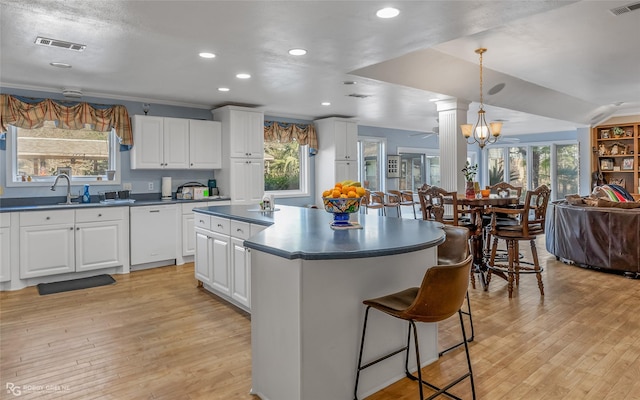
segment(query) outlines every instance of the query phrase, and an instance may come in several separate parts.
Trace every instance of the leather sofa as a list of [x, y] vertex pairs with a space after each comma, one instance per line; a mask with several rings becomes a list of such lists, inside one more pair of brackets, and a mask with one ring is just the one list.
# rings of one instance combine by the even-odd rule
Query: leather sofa
[[548, 213], [546, 219], [546, 247], [548, 251], [564, 261], [569, 261], [581, 266], [623, 272], [630, 276], [640, 277], [640, 208], [628, 209], [601, 207], [595, 207], [584, 205], [572, 205], [563, 200], [549, 204]]

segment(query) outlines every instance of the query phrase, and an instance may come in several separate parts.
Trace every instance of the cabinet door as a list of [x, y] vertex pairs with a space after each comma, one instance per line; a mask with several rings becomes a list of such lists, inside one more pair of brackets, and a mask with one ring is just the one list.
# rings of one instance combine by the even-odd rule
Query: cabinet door
[[164, 148], [163, 146], [164, 161], [163, 168], [184, 169], [189, 168], [189, 120], [177, 118], [164, 118]]
[[335, 143], [335, 152], [336, 150], [335, 159], [338, 160], [348, 160], [357, 161], [357, 124], [343, 121], [335, 121], [334, 127]]
[[230, 157], [253, 158], [262, 159], [264, 151], [264, 118], [262, 113], [234, 110], [230, 110]]
[[249, 203], [256, 204], [260, 203], [264, 195], [264, 168], [262, 160], [252, 159], [245, 165], [246, 193], [245, 197]]
[[231, 298], [240, 304], [250, 308], [250, 258], [249, 249], [245, 248], [243, 244], [243, 239], [235, 238], [231, 238], [231, 261], [232, 285]]
[[5, 282], [11, 280], [10, 255], [10, 227], [2, 227], [0, 230], [0, 282]]
[[102, 222], [82, 223], [76, 224], [75, 241], [76, 267], [76, 271], [85, 271], [105, 268], [122, 266], [124, 258], [124, 221], [100, 221]]
[[195, 247], [196, 245], [194, 232], [195, 226], [195, 219], [193, 214], [188, 214], [182, 216], [182, 256], [190, 256], [195, 254]]
[[217, 121], [189, 120], [189, 144], [190, 148], [189, 153], [189, 167], [193, 169], [218, 169], [222, 167], [222, 158], [221, 123]]
[[349, 179], [353, 180], [357, 180], [357, 161], [335, 161], [335, 181], [337, 182]]
[[131, 169], [155, 169], [162, 168], [164, 163], [164, 118], [160, 117], [152, 117], [148, 116], [134, 115], [133, 120], [133, 134], [134, 144], [131, 152]]
[[195, 265], [194, 270], [196, 279], [199, 280], [208, 285], [212, 285], [213, 281], [212, 278], [213, 274], [212, 259], [212, 239], [207, 231], [199, 229], [195, 229], [195, 244], [196, 250], [194, 260]]
[[212, 280], [212, 288], [224, 295], [231, 296], [230, 281], [230, 237], [226, 235], [222, 235], [217, 233], [211, 233], [212, 246], [211, 249], [213, 269]]
[[60, 224], [41, 226], [26, 226], [20, 228], [20, 278], [22, 279], [66, 273], [75, 272], [74, 235], [74, 223]]

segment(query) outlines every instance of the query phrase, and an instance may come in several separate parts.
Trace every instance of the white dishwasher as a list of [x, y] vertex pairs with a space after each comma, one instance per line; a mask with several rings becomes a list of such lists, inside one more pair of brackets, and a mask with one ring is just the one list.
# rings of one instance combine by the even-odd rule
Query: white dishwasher
[[130, 264], [135, 265], [162, 261], [167, 260], [175, 260], [177, 256], [177, 241], [176, 234], [177, 230], [178, 208], [176, 204], [172, 205], [162, 205], [150, 206], [130, 207]]

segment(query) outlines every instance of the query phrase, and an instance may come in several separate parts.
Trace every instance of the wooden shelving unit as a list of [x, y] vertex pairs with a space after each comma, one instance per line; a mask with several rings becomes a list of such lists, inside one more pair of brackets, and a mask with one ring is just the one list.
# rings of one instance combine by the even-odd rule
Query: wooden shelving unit
[[633, 194], [640, 194], [640, 122], [595, 126], [592, 130], [592, 148], [593, 152], [592, 163], [593, 171], [597, 171], [599, 166], [606, 183], [614, 183], [624, 187]]

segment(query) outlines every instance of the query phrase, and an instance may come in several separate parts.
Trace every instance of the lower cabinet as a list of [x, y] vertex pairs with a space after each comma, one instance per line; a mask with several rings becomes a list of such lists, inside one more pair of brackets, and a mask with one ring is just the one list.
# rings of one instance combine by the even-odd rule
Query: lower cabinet
[[11, 280], [11, 236], [10, 223], [11, 213], [1, 213], [0, 216], [0, 282], [6, 282]]
[[126, 208], [95, 208], [97, 209], [24, 212], [20, 213], [20, 242], [19, 246], [20, 262], [20, 278], [25, 279], [50, 275], [115, 267], [125, 264], [128, 236], [125, 231], [125, 216]]
[[214, 293], [245, 310], [250, 311], [251, 306], [250, 293], [251, 284], [250, 280], [251, 270], [250, 250], [243, 246], [243, 241], [266, 227], [239, 221], [207, 216], [196, 212], [195, 217], [196, 225], [195, 230], [196, 234], [195, 277]]

